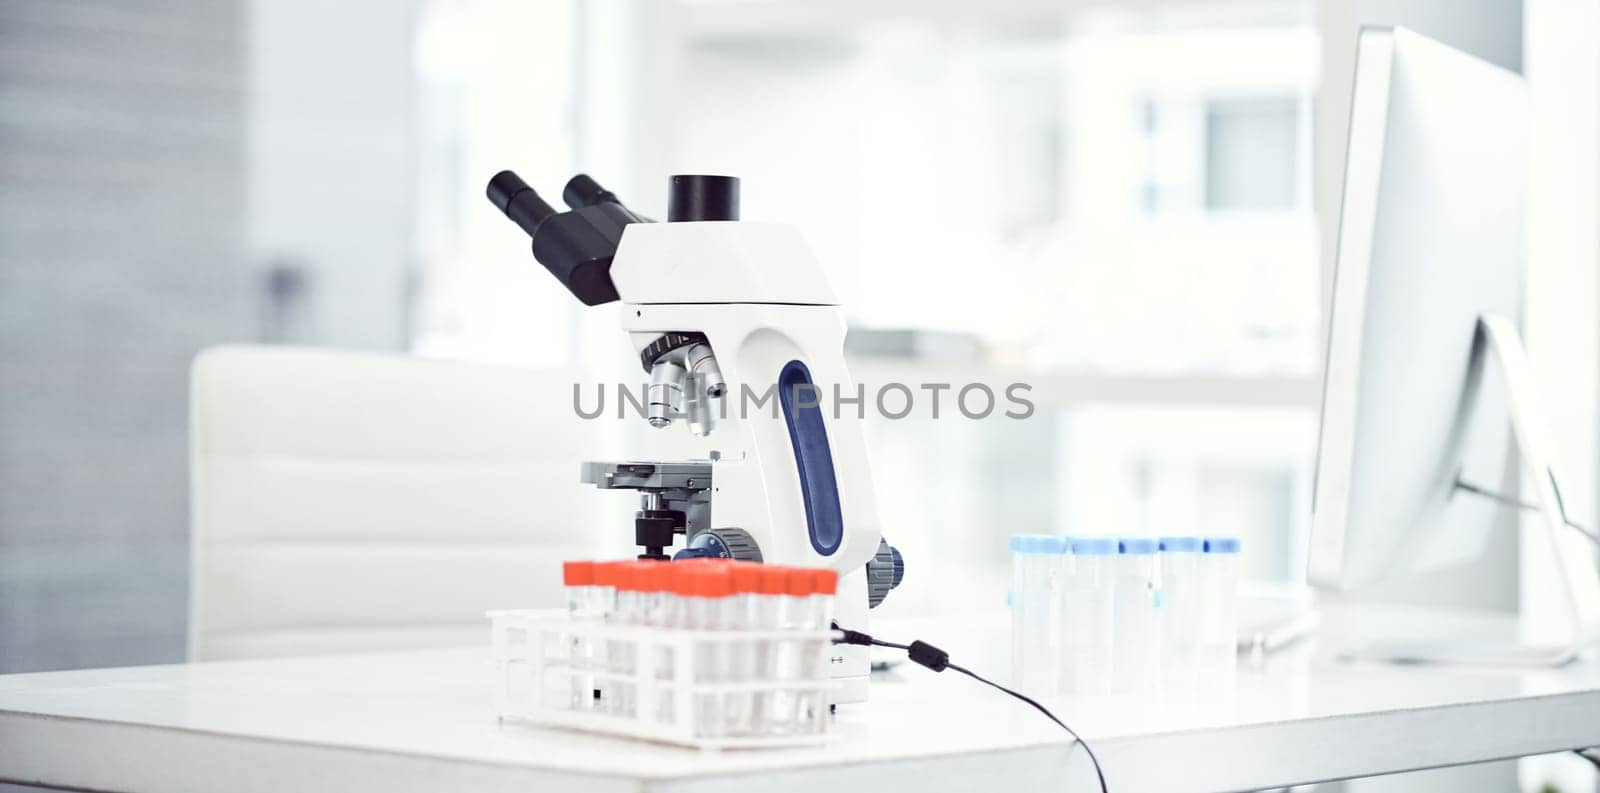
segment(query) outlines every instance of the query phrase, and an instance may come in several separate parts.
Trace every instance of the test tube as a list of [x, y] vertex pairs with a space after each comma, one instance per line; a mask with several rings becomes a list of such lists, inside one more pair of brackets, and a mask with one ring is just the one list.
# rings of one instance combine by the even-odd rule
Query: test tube
[[[819, 568], [811, 570], [812, 584], [807, 624], [804, 629], [816, 631], [828, 629], [832, 624], [839, 577], [837, 571], [829, 568]], [[825, 654], [819, 654], [815, 661], [822, 663], [826, 661]], [[818, 671], [813, 666], [812, 673]]]
[[[779, 629], [782, 623], [782, 607], [787, 586], [787, 571], [784, 567], [762, 564], [760, 568], [755, 601], [757, 629], [767, 631]], [[779, 642], [766, 638], [755, 643], [753, 668], [757, 677], [766, 682], [776, 681], [778, 677], [777, 665]], [[770, 691], [757, 690], [752, 699], [752, 731], [758, 734], [766, 734], [774, 730], [772, 719], [775, 708]]]
[[[662, 624], [669, 562], [642, 559], [633, 564], [633, 588], [636, 593], [636, 611], [632, 624], [644, 627], [654, 627]], [[651, 680], [658, 678], [656, 666], [661, 660], [653, 645], [644, 639], [649, 633], [641, 631], [635, 634], [640, 640], [631, 644], [630, 672], [634, 681], [645, 679], [647, 674]], [[666, 698], [658, 687], [650, 686], [649, 701], [644, 699], [646, 692], [636, 682], [629, 682], [629, 689], [633, 706], [630, 712], [635, 713], [644, 720], [659, 712], [659, 701]]]
[[1158, 611], [1162, 657], [1160, 662], [1166, 690], [1184, 692], [1193, 690], [1198, 681], [1196, 673], [1204, 621], [1201, 581], [1202, 542], [1200, 538], [1189, 536], [1164, 536], [1158, 539], [1161, 605]]
[[[658, 582], [659, 588], [659, 607], [654, 625], [664, 628], [679, 628], [684, 626], [683, 600], [674, 584], [676, 569], [673, 563], [660, 563], [659, 568]], [[680, 682], [675, 677], [675, 651], [670, 644], [664, 642], [658, 649], [655, 673], [659, 682], [671, 684]], [[675, 711], [675, 688], [658, 685], [656, 689], [657, 697], [655, 713], [657, 721], [670, 724], [673, 720]]]
[[1239, 556], [1242, 545], [1237, 537], [1211, 537], [1203, 540], [1200, 566], [1205, 616], [1203, 623], [1200, 670], [1208, 678], [1231, 683], [1235, 672], [1237, 655], [1237, 589]]
[[[594, 587], [595, 607], [592, 618], [606, 624], [617, 623], [617, 598], [624, 562], [596, 562], [594, 569]], [[593, 653], [592, 668], [605, 672], [614, 672], [615, 657], [621, 652], [620, 643], [611, 640], [596, 643], [591, 649]], [[609, 713], [614, 709], [617, 691], [614, 679], [604, 679], [596, 677], [593, 698], [594, 709]]]
[[[837, 571], [827, 568], [810, 570], [811, 587], [805, 619], [801, 627], [804, 631], [819, 631], [827, 629], [831, 624], [839, 577]], [[799, 642], [802, 677], [807, 680], [824, 679], [829, 673], [829, 641], [809, 638]], [[799, 716], [795, 727], [800, 730], [818, 731], [824, 728], [822, 717], [826, 704], [824, 691], [815, 690], [802, 693], [799, 703]]]
[[[726, 611], [725, 600], [731, 593], [731, 580], [726, 566], [721, 564], [679, 564], [674, 579], [681, 583], [677, 589], [684, 602], [686, 628], [703, 631], [723, 630]], [[716, 683], [723, 679], [720, 642], [709, 640], [695, 640], [689, 668], [685, 670], [684, 680], [696, 683]], [[694, 732], [701, 737], [719, 737], [724, 729], [719, 695], [710, 693], [696, 693], [694, 704]]]
[[[734, 562], [728, 566], [732, 593], [727, 599], [727, 626], [730, 630], [745, 631], [756, 629], [758, 621], [756, 612], [762, 565], [750, 562]], [[756, 641], [737, 637], [726, 644], [727, 658], [727, 680], [731, 682], [747, 682], [756, 677]], [[751, 732], [752, 718], [752, 695], [747, 692], [736, 692], [729, 695], [725, 704], [726, 731], [730, 735], [743, 735]]]
[[[789, 567], [784, 569], [784, 591], [780, 597], [779, 616], [779, 630], [800, 631], [808, 622], [814, 580], [810, 569]], [[781, 639], [775, 642], [776, 664], [775, 679], [782, 683], [800, 678], [803, 642], [792, 639]], [[780, 690], [774, 693], [769, 727], [776, 732], [788, 732], [796, 726], [798, 713], [798, 699], [793, 692]]]
[[[615, 625], [643, 625], [646, 613], [646, 597], [642, 588], [644, 576], [641, 562], [625, 562], [616, 564], [615, 582], [616, 590]], [[635, 672], [637, 641], [614, 641], [614, 650], [610, 653], [611, 671], [619, 676], [615, 684], [616, 696], [613, 704], [615, 713], [624, 717], [633, 717], [636, 712], [637, 685], [631, 679]]]
[[[587, 710], [592, 707], [594, 686], [590, 645], [580, 625], [568, 636], [566, 661], [571, 678], [570, 707], [574, 710]], [[575, 622], [587, 622], [593, 618], [594, 603], [596, 599], [594, 580], [595, 564], [589, 561], [566, 561], [563, 565], [563, 577], [569, 620]]]
[[590, 561], [570, 560], [563, 563], [563, 581], [569, 618], [576, 620], [588, 619], [593, 598], [591, 593], [594, 587], [595, 562]]
[[1070, 540], [1065, 537], [1050, 535], [1014, 535], [1010, 541], [1012, 556], [1012, 586], [1010, 597], [1012, 628], [1012, 679], [1017, 687], [1033, 696], [1052, 696], [1058, 692], [1061, 675], [1061, 590], [1071, 560], [1066, 554]]
[[1071, 541], [1072, 568], [1063, 593], [1062, 624], [1065, 661], [1062, 667], [1062, 690], [1082, 694], [1102, 694], [1111, 691], [1115, 618], [1114, 575], [1118, 541], [1108, 538], [1080, 538]]
[[1157, 663], [1159, 647], [1158, 609], [1160, 604], [1157, 574], [1157, 541], [1149, 538], [1124, 538], [1119, 540], [1114, 586], [1114, 603], [1115, 623], [1112, 677], [1114, 691], [1121, 693], [1146, 692], [1158, 687], [1159, 679]]
[[671, 562], [656, 560], [640, 560], [635, 566], [636, 585], [640, 600], [639, 604], [641, 610], [639, 624], [650, 626], [657, 626], [661, 624], [667, 588], [668, 566]]

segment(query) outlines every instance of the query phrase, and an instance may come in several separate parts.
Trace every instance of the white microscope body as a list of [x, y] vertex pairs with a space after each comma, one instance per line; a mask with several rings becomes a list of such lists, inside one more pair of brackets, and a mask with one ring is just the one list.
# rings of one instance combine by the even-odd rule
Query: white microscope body
[[[634, 532], [646, 558], [664, 559], [677, 533], [686, 538], [677, 558], [714, 556], [839, 571], [835, 616], [839, 626], [866, 631], [867, 611], [898, 585], [903, 568], [898, 552], [883, 541], [861, 424], [869, 402], [851, 379], [842, 356], [846, 323], [825, 275], [797, 230], [789, 226], [737, 221], [738, 182], [730, 177], [674, 176], [670, 223], [653, 223], [631, 211], [587, 176], [574, 177], [562, 194], [572, 211], [557, 213], [510, 171], [490, 181], [489, 199], [532, 236], [535, 258], [589, 306], [620, 300], [621, 326], [629, 335], [651, 380], [646, 392], [649, 423], [663, 429], [681, 420], [693, 434], [712, 437], [715, 449], [710, 460], [585, 462], [581, 478], [604, 489], [635, 489], [643, 494]], [[836, 703], [865, 700], [870, 663], [866, 646], [834, 645], [831, 655]]]
[[[860, 418], [863, 408], [842, 356], [846, 324], [833, 292], [797, 230], [789, 226], [729, 221], [629, 225], [610, 271], [622, 300], [621, 323], [641, 351], [669, 331], [702, 333], [715, 356], [726, 388], [714, 410], [719, 457], [712, 461], [711, 527], [738, 527], [751, 536], [766, 563], [835, 568], [840, 574], [835, 619], [842, 625], [865, 631], [869, 595], [866, 566], [879, 551], [881, 531]], [[837, 645], [831, 657], [835, 678], [841, 681], [837, 702], [864, 700], [870, 666], [866, 647]]]

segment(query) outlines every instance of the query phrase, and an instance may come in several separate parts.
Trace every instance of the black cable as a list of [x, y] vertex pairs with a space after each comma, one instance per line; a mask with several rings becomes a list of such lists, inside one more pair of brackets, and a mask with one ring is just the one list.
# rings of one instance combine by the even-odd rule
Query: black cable
[[1044, 706], [1030, 697], [987, 679], [963, 667], [952, 663], [947, 668], [957, 671], [1020, 700], [1032, 706], [1063, 729], [1084, 749], [1091, 760], [1097, 777], [1101, 793], [1109, 793], [1099, 760], [1088, 743], [1081, 738], [1074, 730], [1059, 719]]
[[990, 680], [966, 668], [950, 662], [946, 652], [919, 640], [907, 645], [880, 640], [861, 632], [840, 628], [835, 622], [833, 627], [841, 632], [841, 638], [834, 639], [835, 643], [876, 646], [897, 649], [906, 651], [910, 660], [935, 672], [941, 672], [947, 669], [953, 670], [1013, 697], [1033, 707], [1065, 731], [1084, 749], [1091, 761], [1097, 777], [1101, 793], [1108, 793], [1108, 787], [1098, 757], [1086, 741], [1042, 704], [1028, 696]]
[[[1537, 505], [1458, 478], [1454, 485], [1458, 489], [1484, 497], [1505, 505], [1517, 507], [1524, 510], [1534, 511], [1538, 509]], [[1564, 500], [1558, 487], [1552, 478], [1552, 484], [1557, 501], [1557, 507], [1563, 523], [1577, 532], [1593, 544], [1600, 545], [1600, 535], [1599, 535], [1568, 517], [1565, 508]]]

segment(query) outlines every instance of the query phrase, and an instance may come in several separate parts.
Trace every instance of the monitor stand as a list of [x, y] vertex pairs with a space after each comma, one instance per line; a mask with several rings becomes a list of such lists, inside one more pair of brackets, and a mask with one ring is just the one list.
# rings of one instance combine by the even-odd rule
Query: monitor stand
[[1476, 327], [1482, 343], [1474, 344], [1475, 355], [1484, 355], [1487, 348], [1497, 357], [1507, 390], [1512, 424], [1521, 462], [1530, 475], [1535, 497], [1531, 506], [1541, 517], [1537, 531], [1547, 538], [1550, 552], [1554, 555], [1568, 605], [1569, 631], [1563, 640], [1547, 644], [1453, 642], [1449, 643], [1408, 642], [1372, 645], [1340, 654], [1343, 658], [1418, 664], [1457, 664], [1513, 666], [1557, 666], [1571, 661], [1600, 635], [1600, 570], [1595, 563], [1596, 546], [1568, 523], [1550, 451], [1551, 446], [1532, 382], [1532, 369], [1514, 323], [1501, 316], [1481, 316]]

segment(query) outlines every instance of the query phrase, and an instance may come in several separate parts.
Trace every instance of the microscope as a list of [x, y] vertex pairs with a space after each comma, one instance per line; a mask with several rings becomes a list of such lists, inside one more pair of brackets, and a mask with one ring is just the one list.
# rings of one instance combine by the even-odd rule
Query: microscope
[[[692, 434], [717, 438], [717, 449], [701, 461], [583, 461], [580, 479], [605, 490], [638, 490], [641, 503], [633, 527], [641, 558], [665, 559], [678, 534], [685, 540], [673, 559], [711, 557], [834, 569], [839, 573], [835, 620], [844, 627], [866, 631], [867, 613], [901, 582], [904, 567], [900, 554], [882, 538], [855, 389], [842, 356], [846, 324], [834, 293], [798, 231], [790, 226], [739, 221], [739, 180], [729, 176], [681, 175], [671, 177], [667, 223], [657, 223], [632, 211], [587, 175], [574, 176], [561, 192], [569, 211], [557, 212], [514, 173], [504, 170], [489, 181], [489, 200], [531, 236], [533, 257], [586, 306], [621, 302], [620, 318], [647, 379], [641, 412], [652, 427], [664, 429], [681, 422]], [[866, 647], [835, 645], [831, 657], [836, 703], [865, 700], [870, 663]], [[858, 407], [841, 408], [840, 397]]]

